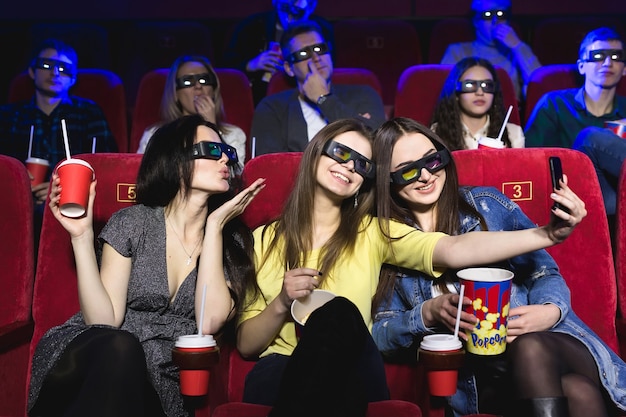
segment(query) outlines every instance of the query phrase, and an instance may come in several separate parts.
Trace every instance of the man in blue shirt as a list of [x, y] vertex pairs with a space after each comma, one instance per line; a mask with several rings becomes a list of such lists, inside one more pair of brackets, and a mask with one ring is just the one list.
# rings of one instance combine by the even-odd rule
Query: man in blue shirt
[[525, 130], [526, 146], [531, 147], [549, 146], [571, 148], [581, 130], [589, 126], [604, 127], [604, 122], [626, 118], [626, 97], [616, 96], [616, 87], [626, 71], [624, 63], [624, 45], [620, 37], [614, 30], [607, 28], [599, 28], [586, 35], [581, 44], [577, 64], [578, 70], [585, 79], [583, 88], [554, 91], [545, 94], [538, 102], [528, 120]]
[[616, 95], [617, 85], [626, 73], [624, 43], [614, 30], [607, 28], [599, 28], [586, 35], [581, 44], [577, 63], [579, 72], [585, 79], [584, 86], [579, 89], [573, 89], [550, 92], [543, 96], [537, 104], [526, 126], [525, 134], [527, 147], [550, 146], [573, 148], [586, 153], [594, 163], [602, 191], [607, 215], [615, 215], [617, 181], [626, 153], [626, 144], [623, 139], [604, 127], [605, 122], [626, 119], [626, 98]]
[[[38, 49], [28, 69], [28, 73], [33, 80], [35, 88], [35, 93], [31, 100], [0, 106], [0, 153], [24, 161], [30, 156], [48, 160], [50, 166], [47, 179], [55, 165], [65, 157], [64, 141], [61, 126], [61, 120], [65, 119], [71, 151], [74, 154], [91, 152], [94, 137], [96, 138], [97, 152], [116, 152], [118, 148], [102, 111], [93, 101], [69, 95], [69, 90], [75, 84], [77, 75], [77, 55], [73, 48], [57, 40], [47, 40]], [[37, 205], [45, 201], [49, 184], [47, 180], [31, 188]], [[32, 148], [29, 156], [29, 146], [31, 127], [33, 132]]]

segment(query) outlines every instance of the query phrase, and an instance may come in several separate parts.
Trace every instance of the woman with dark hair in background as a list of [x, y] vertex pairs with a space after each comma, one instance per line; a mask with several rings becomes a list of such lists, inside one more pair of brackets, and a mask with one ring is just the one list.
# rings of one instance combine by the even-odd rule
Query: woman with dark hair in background
[[[478, 148], [478, 141], [481, 136], [497, 138], [502, 126], [507, 111], [504, 107], [503, 96], [501, 87], [496, 70], [490, 62], [484, 59], [476, 57], [469, 57], [461, 60], [453, 67], [445, 82], [431, 121], [431, 129], [436, 132], [450, 150], [473, 149]], [[501, 139], [506, 147], [519, 148], [524, 147], [524, 137], [522, 127], [512, 123], [507, 123], [507, 127], [504, 131]]]

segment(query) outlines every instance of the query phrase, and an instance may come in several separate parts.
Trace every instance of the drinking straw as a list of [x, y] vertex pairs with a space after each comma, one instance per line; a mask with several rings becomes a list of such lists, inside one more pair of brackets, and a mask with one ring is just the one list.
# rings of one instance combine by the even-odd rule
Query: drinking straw
[[512, 105], [510, 105], [504, 120], [500, 131], [497, 139], [500, 141], [502, 137], [504, 130], [505, 129], [509, 118], [512, 111]]
[[28, 158], [31, 158], [32, 154], [32, 145], [34, 133], [34, 125], [31, 125], [30, 130], [29, 146], [28, 151]]
[[251, 155], [250, 159], [255, 158], [256, 150], [256, 137], [252, 137], [251, 150]]
[[463, 283], [460, 287], [459, 300], [457, 308], [457, 314], [454, 333], [454, 337], [458, 339], [458, 335], [460, 323], [460, 318], [462, 310], [462, 303], [464, 296], [465, 285], [464, 287]]
[[61, 119], [61, 123], [64, 141], [64, 143], [66, 154], [66, 159], [71, 159], [70, 151], [69, 147], [69, 143], [66, 126], [65, 119]]
[[92, 154], [95, 154], [96, 152], [96, 137], [94, 136], [92, 140]]
[[206, 293], [207, 289], [207, 285], [205, 284], [204, 283], [203, 289], [201, 305], [200, 316], [198, 331], [198, 335], [202, 336], [203, 335], [202, 330], [204, 316], [205, 306]]

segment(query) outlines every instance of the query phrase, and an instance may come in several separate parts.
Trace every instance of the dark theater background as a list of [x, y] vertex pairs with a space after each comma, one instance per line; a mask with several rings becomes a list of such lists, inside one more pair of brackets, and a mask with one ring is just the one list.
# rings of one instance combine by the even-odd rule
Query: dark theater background
[[[112, 0], [95, 2], [80, 0], [57, 2], [35, 0], [26, 2], [7, 2], [3, 7], [0, 29], [0, 43], [4, 57], [0, 75], [0, 102], [5, 102], [10, 80], [18, 73], [24, 71], [33, 45], [48, 36], [55, 36], [67, 41], [78, 50], [80, 68], [102, 68], [111, 70], [120, 76], [126, 88], [129, 108], [133, 105], [136, 88], [143, 72], [159, 67], [167, 67], [180, 52], [194, 51], [207, 55], [217, 67], [223, 67], [222, 57], [233, 27], [245, 16], [272, 8], [270, 0], [237, 0], [233, 1], [191, 0], [180, 2], [165, 0]], [[411, 54], [415, 64], [437, 63], [449, 41], [464, 40], [468, 35], [466, 23], [471, 0], [372, 0], [350, 1], [319, 0], [316, 13], [333, 23], [336, 29], [346, 21], [385, 21], [399, 19], [411, 25], [417, 34], [418, 47], [407, 51], [405, 42], [389, 39], [385, 48], [394, 43], [398, 54]], [[513, 0], [513, 23], [522, 39], [529, 43], [543, 64], [574, 62], [576, 48], [584, 31], [602, 24], [610, 25], [623, 33], [626, 2], [613, 0], [592, 1], [584, 0]], [[386, 105], [393, 92], [384, 92]]]

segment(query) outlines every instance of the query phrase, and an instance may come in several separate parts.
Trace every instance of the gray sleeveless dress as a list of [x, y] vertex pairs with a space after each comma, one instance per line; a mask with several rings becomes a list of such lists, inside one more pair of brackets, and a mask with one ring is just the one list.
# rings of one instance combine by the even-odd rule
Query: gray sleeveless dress
[[[136, 205], [121, 210], [114, 214], [99, 236], [100, 247], [105, 241], [123, 256], [132, 258], [132, 266], [128, 290], [125, 320], [120, 328], [135, 335], [141, 343], [145, 352], [150, 380], [159, 395], [164, 410], [169, 417], [187, 416], [180, 393], [178, 371], [172, 362], [171, 351], [177, 336], [196, 333], [194, 301], [197, 267], [192, 271], [179, 288], [174, 300], [170, 302], [166, 266], [166, 238], [164, 211], [162, 207], [152, 208], [141, 205]], [[33, 358], [32, 373], [29, 395], [29, 411], [34, 405], [45, 377], [54, 366], [68, 344], [77, 336], [90, 327], [84, 323], [80, 312], [61, 325], [50, 329], [39, 342]]]

